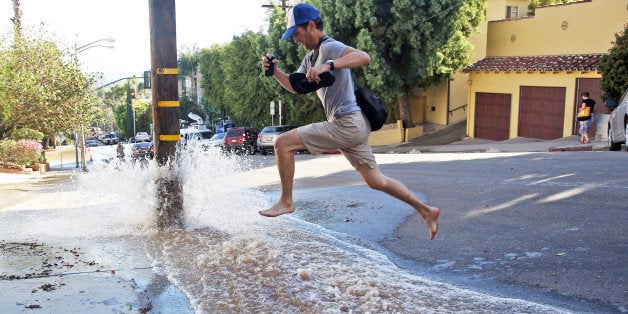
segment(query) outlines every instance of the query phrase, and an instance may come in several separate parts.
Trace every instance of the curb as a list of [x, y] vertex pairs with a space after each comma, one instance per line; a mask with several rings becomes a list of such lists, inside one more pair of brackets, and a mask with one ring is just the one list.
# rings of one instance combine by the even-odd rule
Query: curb
[[592, 145], [584, 145], [580, 146], [569, 146], [555, 147], [551, 147], [547, 150], [550, 152], [572, 151], [592, 151], [593, 149]]

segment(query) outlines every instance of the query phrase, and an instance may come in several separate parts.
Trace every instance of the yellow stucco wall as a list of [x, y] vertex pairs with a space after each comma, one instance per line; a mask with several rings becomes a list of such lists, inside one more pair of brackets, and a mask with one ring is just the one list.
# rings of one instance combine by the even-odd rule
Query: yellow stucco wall
[[392, 124], [385, 124], [380, 130], [370, 133], [368, 141], [371, 146], [380, 146], [387, 145], [404, 142], [405, 138], [405, 132], [403, 126], [402, 120], [397, 120], [397, 122]]
[[513, 138], [518, 136], [520, 86], [527, 86], [558, 87], [566, 87], [565, 98], [565, 114], [563, 124], [563, 137], [571, 136], [573, 129], [573, 112], [575, 111], [576, 91], [576, 80], [579, 78], [599, 78], [602, 76], [597, 72], [593, 71], [585, 72], [572, 72], [568, 73], [563, 71], [555, 73], [547, 72], [543, 73], [535, 72], [532, 73], [522, 72], [517, 73], [513, 72], [470, 73], [471, 85], [471, 91], [469, 111], [469, 117], [467, 121], [467, 134], [474, 138], [475, 108], [475, 93], [478, 92], [512, 94], [511, 101], [509, 137]]
[[517, 20], [509, 20], [489, 22], [488, 29], [487, 56], [523, 56], [546, 55], [583, 54], [608, 51], [612, 46], [611, 42], [615, 39], [614, 34], [623, 30], [624, 26], [628, 21], [628, 0], [594, 0], [590, 1], [536, 8], [536, 17], [525, 18]]
[[450, 82], [450, 96], [449, 111], [447, 119], [447, 124], [451, 124], [462, 120], [467, 118], [468, 103], [468, 99], [467, 95], [468, 91], [468, 79], [469, 75], [466, 73], [455, 73], [452, 78], [453, 78]]
[[411, 95], [409, 98], [409, 104], [412, 118], [412, 122], [416, 124], [425, 123], [426, 103], [426, 96], [417, 96]]
[[446, 82], [429, 89], [425, 91], [426, 101], [426, 122], [444, 125], [446, 124], [447, 104], [447, 84]]

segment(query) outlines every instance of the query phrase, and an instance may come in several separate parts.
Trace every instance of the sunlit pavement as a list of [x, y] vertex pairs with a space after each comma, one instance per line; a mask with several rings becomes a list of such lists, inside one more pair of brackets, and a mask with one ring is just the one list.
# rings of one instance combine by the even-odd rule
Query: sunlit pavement
[[[434, 241], [428, 241], [424, 223], [415, 214], [379, 243], [398, 254], [398, 263], [428, 275], [445, 278], [512, 297], [524, 294], [576, 310], [580, 299], [599, 307], [595, 311], [624, 311], [628, 302], [624, 289], [625, 261], [628, 256], [627, 238], [625, 227], [628, 222], [625, 204], [628, 182], [627, 152], [597, 151], [593, 152], [406, 154], [390, 154], [376, 155], [383, 173], [402, 182], [427, 199], [428, 204], [441, 208], [440, 230]], [[363, 199], [366, 207], [375, 192], [365, 188], [348, 188], [364, 183], [341, 156], [311, 158], [307, 157], [297, 166], [295, 186], [299, 188], [337, 188], [338, 199], [321, 197], [320, 204], [343, 204], [342, 195], [360, 193], [356, 198]], [[275, 168], [271, 166], [259, 170], [253, 177], [262, 181], [254, 183], [276, 191], [279, 183]], [[391, 198], [390, 202], [396, 206], [406, 206]], [[263, 180], [274, 175], [275, 181]], [[414, 261], [428, 268], [416, 267]], [[308, 192], [316, 195], [316, 189]]]

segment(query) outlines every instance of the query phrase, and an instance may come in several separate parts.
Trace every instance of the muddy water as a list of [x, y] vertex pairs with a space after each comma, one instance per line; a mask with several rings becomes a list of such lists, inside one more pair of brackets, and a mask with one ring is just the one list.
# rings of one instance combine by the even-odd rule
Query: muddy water
[[270, 201], [268, 195], [250, 186], [257, 172], [247, 170], [258, 167], [235, 156], [225, 156], [216, 151], [189, 150], [181, 157], [178, 165], [170, 170], [179, 173], [184, 193], [185, 230], [160, 232], [156, 229], [155, 182], [160, 173], [156, 165], [125, 162], [95, 163], [90, 173], [78, 176], [72, 184], [31, 204], [26, 202], [5, 212], [4, 220], [21, 223], [4, 224], [15, 239], [81, 239], [82, 243], [100, 242], [109, 238], [142, 238], [144, 251], [117, 252], [113, 255], [134, 259], [133, 254], [146, 255], [150, 261], [153, 271], [165, 277], [186, 295], [191, 306], [197, 313], [234, 312], [303, 312], [307, 313], [372, 312], [561, 312], [554, 308], [521, 300], [501, 298], [426, 279], [399, 268], [374, 246], [353, 241], [348, 236], [302, 220], [297, 215], [272, 219], [260, 217], [257, 211], [268, 206]]

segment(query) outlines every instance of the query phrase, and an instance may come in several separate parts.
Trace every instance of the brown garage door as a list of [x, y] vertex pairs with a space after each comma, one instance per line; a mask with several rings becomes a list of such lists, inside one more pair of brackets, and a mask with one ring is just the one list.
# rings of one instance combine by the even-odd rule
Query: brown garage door
[[565, 104], [565, 98], [566, 88], [562, 87], [541, 87], [521, 86], [520, 107], [519, 136], [524, 137], [542, 139], [555, 139], [563, 137], [563, 131]]
[[489, 93], [476, 93], [476, 105], [475, 128], [474, 137], [495, 140], [505, 140], [509, 138], [510, 113], [511, 103], [511, 94]]

